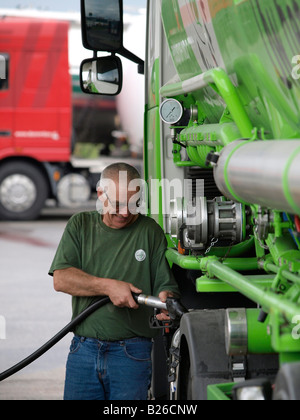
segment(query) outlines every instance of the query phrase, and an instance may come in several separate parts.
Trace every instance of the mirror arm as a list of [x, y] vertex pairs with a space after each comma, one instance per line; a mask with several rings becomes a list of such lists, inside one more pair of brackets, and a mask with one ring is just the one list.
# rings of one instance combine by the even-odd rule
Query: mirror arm
[[121, 50], [117, 51], [117, 53], [135, 63], [138, 64], [138, 73], [140, 74], [144, 74], [144, 60], [141, 59], [137, 56], [128, 50], [123, 47]]

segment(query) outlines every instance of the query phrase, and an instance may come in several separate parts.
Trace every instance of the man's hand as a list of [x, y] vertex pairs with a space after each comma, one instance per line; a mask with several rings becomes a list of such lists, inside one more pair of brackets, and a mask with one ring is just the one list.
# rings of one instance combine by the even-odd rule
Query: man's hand
[[[174, 295], [172, 292], [168, 291], [163, 291], [159, 293], [159, 297], [162, 302], [166, 302], [167, 298], [170, 297], [174, 297]], [[168, 314], [168, 311], [164, 310], [161, 310], [161, 313], [156, 316], [156, 318], [160, 321], [166, 321], [170, 320], [170, 318]]]
[[136, 288], [133, 284], [121, 281], [111, 279], [109, 283], [109, 288], [108, 295], [112, 303], [116, 306], [121, 308], [126, 307], [133, 309], [137, 309], [139, 306], [135, 301], [132, 296], [132, 292], [140, 294], [143, 290]]

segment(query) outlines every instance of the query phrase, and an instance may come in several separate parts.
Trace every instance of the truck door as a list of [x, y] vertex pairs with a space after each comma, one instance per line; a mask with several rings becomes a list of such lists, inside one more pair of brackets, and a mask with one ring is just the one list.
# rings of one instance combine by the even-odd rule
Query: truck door
[[7, 53], [9, 52], [0, 51], [0, 101], [1, 105], [0, 120], [0, 159], [3, 151], [12, 148], [13, 117], [13, 111], [12, 107], [13, 103], [12, 89], [10, 81], [11, 55]]

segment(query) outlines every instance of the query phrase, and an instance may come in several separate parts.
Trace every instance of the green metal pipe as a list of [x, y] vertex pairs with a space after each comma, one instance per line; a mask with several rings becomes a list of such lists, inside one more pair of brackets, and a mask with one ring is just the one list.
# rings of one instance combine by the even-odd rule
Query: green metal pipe
[[213, 82], [216, 86], [219, 94], [224, 99], [233, 118], [243, 137], [251, 137], [253, 127], [249, 118], [238, 95], [237, 90], [224, 70], [220, 68], [210, 70], [204, 74], [204, 79], [209, 83]]
[[[169, 248], [166, 252], [166, 258], [170, 261], [184, 269], [195, 270], [204, 270], [207, 263], [213, 257], [203, 257], [187, 256], [179, 254], [177, 250], [171, 249]], [[258, 270], [258, 262], [256, 258], [227, 258], [223, 263], [224, 265], [229, 267], [235, 270], [243, 271], [254, 270]]]
[[286, 279], [291, 281], [296, 284], [300, 285], [300, 276], [297, 275], [286, 270], [284, 270], [283, 269], [282, 274]]
[[[300, 276], [296, 274], [292, 273], [287, 270], [282, 270], [281, 272], [282, 276], [286, 278], [288, 280], [296, 284], [300, 285]], [[268, 263], [268, 262], [264, 264], [265, 269], [268, 271], [278, 274], [281, 268], [272, 263]]]
[[257, 285], [252, 283], [244, 276], [221, 263], [217, 260], [210, 259], [207, 263], [206, 268], [210, 275], [214, 275], [221, 280], [229, 284], [242, 294], [263, 307], [265, 311], [271, 312], [275, 310], [284, 316], [290, 323], [296, 315], [299, 315], [300, 310], [300, 306], [297, 305], [285, 299], [283, 295], [276, 295], [276, 294], [266, 290]]
[[181, 158], [180, 149], [181, 151], [181, 146], [177, 144], [174, 143], [173, 146], [173, 152], [172, 150], [173, 156], [173, 161], [176, 166], [181, 167], [185, 167], [198, 166], [197, 163], [196, 163], [192, 161], [182, 161]]
[[193, 167], [198, 166], [197, 164], [191, 161], [178, 161], [174, 164], [178, 167]]

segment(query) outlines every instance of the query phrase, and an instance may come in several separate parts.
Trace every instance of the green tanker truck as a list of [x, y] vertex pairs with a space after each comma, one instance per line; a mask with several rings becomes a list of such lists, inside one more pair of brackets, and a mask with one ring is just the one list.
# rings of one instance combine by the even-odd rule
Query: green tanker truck
[[[95, 52], [94, 58], [85, 62], [85, 71], [95, 72], [98, 93], [118, 94], [122, 83], [122, 64], [118, 54], [137, 62], [140, 73], [145, 71], [144, 177], [147, 184], [147, 211], [164, 229], [169, 246], [166, 255], [180, 286], [183, 303], [191, 310], [182, 317], [179, 329], [173, 334], [168, 359], [168, 390], [170, 399], [272, 399], [287, 400], [300, 399], [300, 46], [300, 0], [147, 0], [147, 41], [145, 62], [123, 47], [122, 0], [102, 1], [82, 0], [82, 32], [84, 45]], [[97, 51], [111, 52], [107, 58], [97, 58]], [[160, 394], [158, 381], [154, 379], [154, 397]]]

